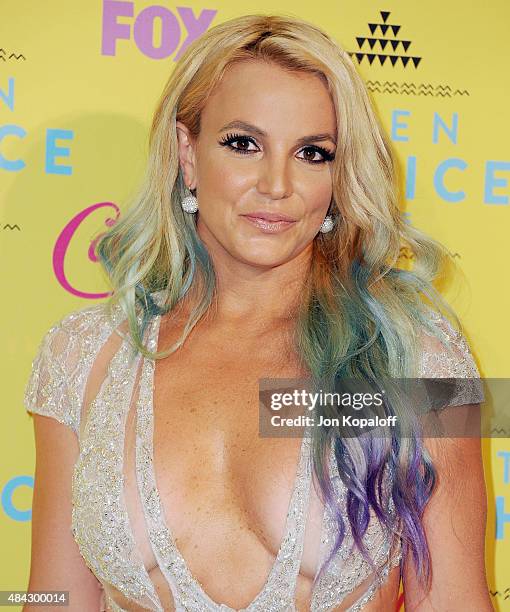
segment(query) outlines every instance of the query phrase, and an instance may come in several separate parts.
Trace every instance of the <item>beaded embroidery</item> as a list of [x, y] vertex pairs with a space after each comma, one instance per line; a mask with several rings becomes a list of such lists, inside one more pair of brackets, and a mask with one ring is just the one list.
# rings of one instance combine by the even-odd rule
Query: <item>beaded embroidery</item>
[[135, 371], [140, 359], [129, 360], [130, 347], [125, 341], [110, 364], [105, 386], [91, 406], [81, 451], [73, 475], [73, 496], [72, 529], [82, 555], [90, 568], [97, 577], [111, 584], [127, 597], [143, 605], [146, 593], [159, 611], [163, 609], [141, 560], [137, 559], [135, 542], [130, 528], [128, 514], [123, 500], [124, 480], [123, 470], [124, 432], [126, 409], [133, 386]]
[[[133, 392], [136, 369], [141, 362], [140, 394], [136, 406], [136, 477], [150, 542], [159, 566], [173, 594], [176, 611], [207, 612], [234, 612], [232, 608], [212, 601], [192, 576], [167, 527], [155, 480], [153, 460], [153, 385], [154, 361], [139, 357], [130, 358], [130, 345], [125, 339], [108, 366], [108, 372], [95, 399], [91, 404], [85, 423], [80, 424], [81, 407], [87, 376], [100, 349], [124, 318], [120, 307], [109, 318], [103, 304], [72, 313], [53, 326], [44, 337], [32, 365], [32, 372], [26, 388], [24, 401], [27, 411], [50, 416], [71, 427], [80, 439], [80, 454], [73, 472], [73, 504], [71, 528], [84, 560], [105, 588], [105, 609], [115, 612], [128, 612], [115, 602], [109, 590], [110, 585], [127, 598], [157, 612], [164, 612], [161, 602], [139, 555], [125, 504], [123, 466], [126, 415]], [[310, 438], [304, 436], [283, 539], [277, 556], [263, 588], [246, 610], [250, 612], [295, 612], [295, 587], [301, 561], [311, 479], [310, 460]], [[478, 371], [464, 336], [454, 331], [444, 317], [434, 314], [438, 326], [444, 333], [449, 349], [442, 347], [422, 352], [421, 376], [434, 377], [473, 378], [473, 388], [462, 387], [463, 392], [452, 400], [451, 404], [476, 403], [483, 400]], [[342, 546], [312, 592], [311, 612], [322, 612], [334, 608], [371, 574], [371, 569], [357, 549], [352, 549], [353, 539], [346, 521], [346, 532]], [[382, 572], [383, 582], [401, 559], [399, 538], [389, 539], [376, 519], [370, 521], [363, 543]], [[336, 525], [330, 510], [327, 506], [323, 514], [320, 549], [321, 564], [333, 544]], [[334, 483], [335, 497], [341, 507], [345, 505], [346, 490], [338, 475], [332, 448], [329, 469]], [[381, 583], [374, 580], [347, 612], [359, 612], [374, 595]], [[150, 323], [149, 350], [156, 350], [160, 317]], [[395, 511], [390, 501], [390, 514]]]

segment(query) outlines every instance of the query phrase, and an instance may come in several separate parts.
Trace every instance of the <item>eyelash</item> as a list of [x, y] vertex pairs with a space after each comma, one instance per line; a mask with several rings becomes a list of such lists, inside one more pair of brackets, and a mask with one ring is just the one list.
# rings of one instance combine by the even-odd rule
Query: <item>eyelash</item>
[[[244, 140], [252, 143], [256, 145], [256, 142], [249, 136], [238, 134], [228, 134], [218, 143], [222, 146], [228, 146], [233, 151], [242, 155], [254, 153], [256, 151], [250, 150], [242, 150], [232, 146], [233, 141]], [[322, 164], [334, 160], [334, 154], [322, 147], [314, 145], [305, 146], [303, 150], [310, 149], [321, 154], [324, 158], [321, 160], [313, 160], [303, 159], [307, 162], [313, 164]]]

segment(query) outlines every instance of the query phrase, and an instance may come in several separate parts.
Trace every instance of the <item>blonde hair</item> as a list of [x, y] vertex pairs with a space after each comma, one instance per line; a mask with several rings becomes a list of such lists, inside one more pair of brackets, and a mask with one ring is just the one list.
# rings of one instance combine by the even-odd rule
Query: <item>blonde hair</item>
[[[326, 84], [337, 113], [337, 145], [332, 174], [332, 214], [338, 219], [332, 231], [314, 238], [310, 280], [296, 324], [296, 346], [315, 380], [341, 375], [356, 376], [374, 375], [417, 376], [418, 358], [418, 328], [423, 327], [438, 336], [423, 297], [448, 312], [460, 327], [457, 316], [432, 285], [446, 259], [454, 263], [447, 250], [440, 243], [404, 222], [398, 206], [398, 171], [389, 141], [378, 120], [365, 87], [350, 58], [340, 45], [315, 25], [290, 15], [245, 15], [216, 25], [194, 41], [186, 50], [172, 72], [159, 99], [150, 130], [148, 163], [145, 177], [133, 205], [98, 243], [98, 254], [114, 289], [111, 303], [120, 302], [128, 318], [130, 336], [136, 349], [150, 358], [162, 358], [178, 348], [209, 307], [215, 291], [215, 273], [209, 254], [197, 234], [194, 218], [182, 211], [181, 202], [186, 193], [178, 157], [176, 120], [186, 125], [194, 137], [200, 133], [200, 114], [228, 67], [235, 63], [253, 60], [272, 62], [289, 71], [314, 74]], [[401, 444], [396, 452], [385, 439], [377, 440], [383, 447], [375, 464], [373, 449], [363, 440], [356, 441], [368, 459], [362, 468], [337, 459], [342, 470], [363, 481], [369, 468], [381, 474], [386, 463], [392, 463], [398, 482], [414, 482], [415, 492], [406, 492], [400, 514], [407, 517], [408, 531], [416, 541], [408, 543], [428, 576], [428, 553], [420, 521], [420, 508], [430, 486], [431, 466], [417, 441]], [[179, 342], [166, 352], [150, 353], [142, 341], [144, 329], [152, 317], [172, 310], [196, 280], [201, 291]], [[414, 255], [413, 271], [397, 267], [402, 247], [409, 249]], [[321, 472], [325, 439], [315, 440], [316, 470]], [[358, 491], [350, 491], [364, 507], [378, 505], [367, 490], [365, 497]], [[355, 539], [360, 542], [365, 529], [349, 516]], [[424, 477], [409, 456], [420, 456], [426, 468]], [[155, 305], [150, 294], [162, 290], [163, 305]], [[137, 319], [137, 307], [143, 314], [141, 325]], [[322, 473], [321, 488], [329, 489]], [[382, 506], [380, 514], [387, 515], [387, 509]]]

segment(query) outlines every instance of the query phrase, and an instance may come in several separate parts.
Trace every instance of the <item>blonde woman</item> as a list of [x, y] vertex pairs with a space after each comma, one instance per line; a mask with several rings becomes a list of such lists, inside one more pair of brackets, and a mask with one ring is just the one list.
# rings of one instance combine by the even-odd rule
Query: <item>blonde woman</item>
[[[26, 392], [26, 407], [34, 416], [37, 461], [33, 507], [32, 560], [29, 589], [69, 589], [71, 610], [245, 611], [395, 610], [401, 577], [407, 610], [491, 610], [484, 568], [485, 493], [479, 439], [431, 440], [365, 437], [344, 439], [331, 427], [320, 428], [309, 437], [260, 437], [258, 383], [260, 378], [403, 377], [479, 377], [468, 344], [439, 309], [453, 313], [431, 284], [448, 252], [442, 246], [402, 221], [397, 203], [396, 170], [389, 143], [376, 118], [363, 83], [346, 52], [317, 26], [285, 15], [249, 15], [215, 26], [188, 48], [168, 80], [153, 118], [146, 178], [135, 202], [98, 245], [98, 254], [113, 286], [112, 300], [71, 313], [49, 330], [41, 345]], [[404, 243], [416, 255], [412, 273], [397, 268], [399, 250]], [[466, 411], [476, 410], [482, 398], [476, 393], [452, 398]], [[384, 475], [384, 494], [375, 494]]]

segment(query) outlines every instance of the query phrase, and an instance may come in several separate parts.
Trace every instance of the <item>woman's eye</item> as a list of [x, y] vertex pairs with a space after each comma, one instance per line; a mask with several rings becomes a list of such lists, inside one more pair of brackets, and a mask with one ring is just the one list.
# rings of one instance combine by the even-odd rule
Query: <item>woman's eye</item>
[[[249, 144], [256, 144], [251, 138], [247, 137], [240, 136], [236, 136], [228, 137], [228, 136], [219, 143], [223, 146], [226, 146], [235, 151], [242, 154], [248, 153], [253, 151], [257, 149], [248, 149]], [[240, 147], [237, 143], [241, 143]], [[237, 145], [233, 146], [235, 142]]]
[[[330, 161], [334, 158], [329, 152], [323, 149], [314, 147], [307, 147], [301, 151], [306, 154], [304, 159], [312, 163], [321, 163], [326, 161]], [[318, 158], [315, 156], [319, 156]]]
[[240, 146], [233, 147], [239, 151], [244, 152], [251, 150], [255, 150], [254, 149], [250, 149], [248, 148], [250, 144], [254, 144], [253, 141], [247, 138], [238, 138], [231, 141], [233, 142], [240, 143]]

